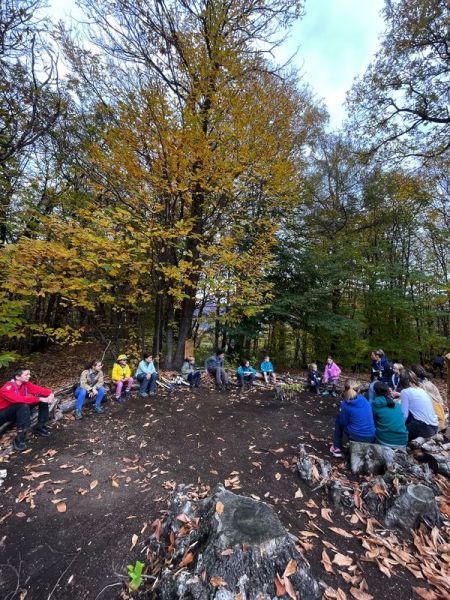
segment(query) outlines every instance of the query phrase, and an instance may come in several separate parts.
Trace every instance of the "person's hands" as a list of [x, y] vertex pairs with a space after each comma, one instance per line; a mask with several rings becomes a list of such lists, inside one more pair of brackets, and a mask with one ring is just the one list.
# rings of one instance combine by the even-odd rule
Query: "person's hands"
[[89, 391], [89, 396], [92, 397], [97, 395], [98, 394], [98, 390], [95, 388], [94, 388]]
[[146, 379], [149, 380], [151, 379], [151, 374], [146, 374]]
[[46, 397], [39, 397], [39, 401], [44, 403], [51, 404], [54, 400], [54, 395], [53, 393]]

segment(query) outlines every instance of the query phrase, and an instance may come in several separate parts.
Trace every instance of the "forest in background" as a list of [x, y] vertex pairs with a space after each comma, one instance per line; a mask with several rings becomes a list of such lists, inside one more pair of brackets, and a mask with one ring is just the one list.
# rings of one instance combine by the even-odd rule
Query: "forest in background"
[[69, 345], [96, 340], [136, 355], [149, 347], [168, 369], [181, 365], [186, 339], [194, 339], [197, 349], [234, 345], [237, 354], [259, 357], [268, 350], [278, 364], [303, 366], [332, 352], [345, 368], [366, 363], [369, 349], [382, 347], [390, 359], [423, 362], [448, 348], [450, 332], [450, 47], [448, 41], [448, 4], [446, 0], [385, 0], [385, 30], [379, 51], [348, 93], [346, 126], [331, 132], [325, 109], [291, 66], [276, 65], [273, 52], [304, 9], [303, 3], [286, 0], [79, 0], [86, 19], [76, 27], [50, 23], [42, 0], [3, 0], [0, 5], [0, 304], [1, 366], [54, 344]]

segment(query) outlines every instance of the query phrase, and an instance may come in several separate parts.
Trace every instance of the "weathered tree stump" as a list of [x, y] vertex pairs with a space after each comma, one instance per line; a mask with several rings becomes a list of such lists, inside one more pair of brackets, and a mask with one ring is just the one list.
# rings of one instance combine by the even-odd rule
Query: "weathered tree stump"
[[391, 468], [395, 461], [395, 451], [390, 447], [374, 444], [350, 441], [350, 460], [352, 472], [359, 475], [376, 474], [382, 474]]
[[[242, 600], [270, 600], [278, 594], [275, 581], [278, 577], [278, 591], [282, 588], [295, 590], [303, 600], [311, 600], [320, 597], [318, 584], [310, 577], [309, 570], [295, 546], [295, 539], [286, 532], [274, 511], [265, 503], [233, 494], [219, 485], [212, 498], [205, 499], [196, 511], [187, 497], [185, 486], [179, 486], [173, 496], [171, 507], [160, 541], [157, 546], [160, 559], [172, 565], [161, 572], [155, 595], [161, 600], [233, 600], [241, 594]], [[197, 525], [193, 528], [185, 525], [190, 531], [180, 534], [180, 526], [186, 522]], [[279, 597], [289, 598], [287, 593]]]
[[398, 527], [404, 531], [408, 531], [416, 526], [418, 522], [421, 518], [433, 525], [439, 522], [439, 510], [435, 499], [435, 495], [432, 489], [422, 484], [412, 484], [407, 486], [401, 495], [397, 498], [392, 506], [387, 511], [384, 520], [385, 524], [389, 527]]
[[450, 478], [450, 445], [441, 434], [438, 434], [429, 439], [418, 438], [412, 441], [411, 445], [415, 450], [421, 452], [416, 452], [416, 459], [429, 465], [433, 472], [438, 473]]
[[329, 479], [332, 472], [332, 466], [328, 461], [324, 461], [316, 457], [309, 454], [308, 453], [303, 443], [298, 446], [299, 459], [297, 463], [297, 470], [302, 480], [310, 484], [312, 483], [323, 482]]

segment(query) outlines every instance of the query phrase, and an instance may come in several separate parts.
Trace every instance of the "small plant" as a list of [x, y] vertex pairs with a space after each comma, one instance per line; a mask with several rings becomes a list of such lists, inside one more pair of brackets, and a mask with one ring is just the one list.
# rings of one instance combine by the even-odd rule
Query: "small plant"
[[137, 591], [142, 584], [143, 580], [142, 572], [144, 567], [143, 563], [137, 560], [134, 566], [132, 565], [128, 565], [128, 573], [130, 580], [129, 584], [129, 588], [133, 591]]

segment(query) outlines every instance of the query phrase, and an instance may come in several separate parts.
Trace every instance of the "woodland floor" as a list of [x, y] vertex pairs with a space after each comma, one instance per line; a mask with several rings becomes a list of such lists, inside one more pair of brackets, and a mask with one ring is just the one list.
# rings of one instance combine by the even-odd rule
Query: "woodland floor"
[[[236, 388], [229, 392], [218, 392], [206, 386], [191, 393], [188, 389], [169, 394], [160, 390], [154, 398], [145, 400], [136, 395], [123, 406], [107, 401], [105, 415], [94, 415], [91, 409], [85, 409], [85, 419], [76, 423], [71, 414], [53, 425], [52, 439], [32, 438], [27, 453], [13, 454], [0, 464], [0, 469], [7, 469], [7, 477], [0, 492], [0, 598], [11, 600], [101, 600], [117, 598], [120, 588], [106, 586], [120, 581], [128, 566], [145, 555], [143, 547], [154, 520], [163, 516], [174, 483], [192, 484], [193, 488], [216, 485], [231, 479], [234, 493], [257, 496], [274, 507], [285, 527], [300, 539], [315, 578], [347, 594], [341, 598], [364, 597], [352, 594], [349, 589], [366, 588], [367, 598], [382, 599], [387, 593], [398, 600], [418, 598], [412, 587], [422, 587], [422, 598], [429, 588], [425, 579], [418, 580], [420, 557], [407, 569], [391, 560], [383, 573], [374, 562], [367, 562], [366, 549], [361, 545], [367, 530], [370, 536], [379, 535], [381, 545], [390, 532], [371, 532], [373, 525], [358, 521], [351, 511], [329, 510], [322, 490], [312, 491], [290, 467], [298, 444], [303, 442], [314, 455], [328, 458], [344, 478], [350, 476], [345, 459], [329, 458], [328, 447], [337, 407], [336, 401], [303, 393], [294, 401], [281, 404], [274, 400], [273, 391], [256, 389], [241, 394]], [[332, 561], [337, 552], [352, 560], [343, 566], [334, 563], [325, 570], [323, 551]]]

